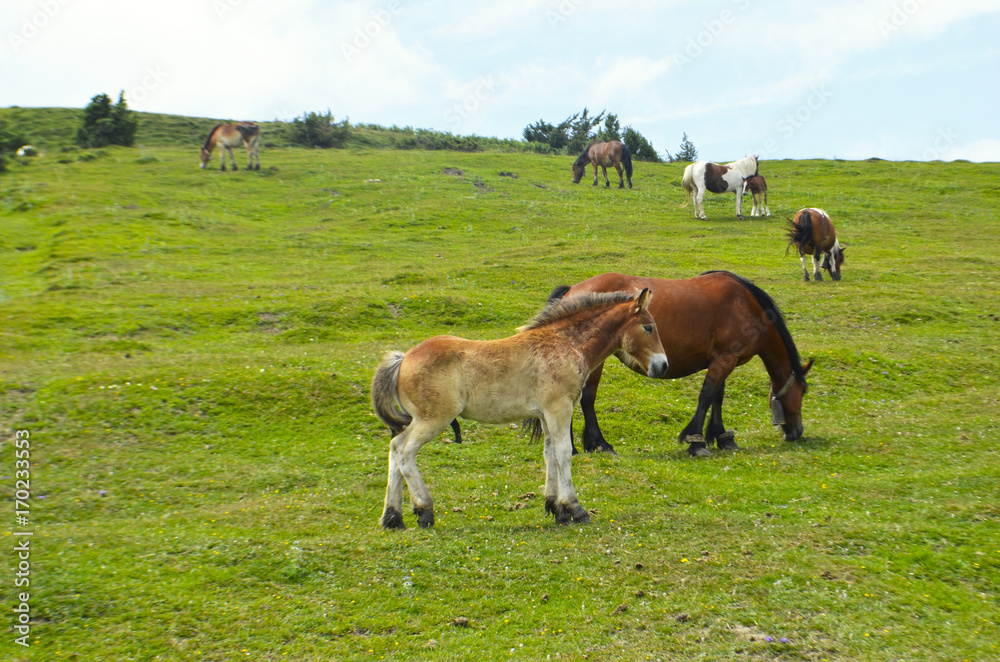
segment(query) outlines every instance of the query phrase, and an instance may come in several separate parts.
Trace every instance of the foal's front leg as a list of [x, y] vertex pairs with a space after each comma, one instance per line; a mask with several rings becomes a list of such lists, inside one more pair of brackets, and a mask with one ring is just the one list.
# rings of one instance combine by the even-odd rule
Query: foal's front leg
[[582, 507], [576, 494], [571, 475], [572, 445], [570, 431], [573, 403], [568, 403], [564, 411], [557, 414], [545, 414], [541, 419], [545, 436], [544, 454], [546, 463], [546, 481], [545, 485], [546, 505], [546, 512], [553, 514], [557, 524], [580, 523], [590, 523], [589, 513]]

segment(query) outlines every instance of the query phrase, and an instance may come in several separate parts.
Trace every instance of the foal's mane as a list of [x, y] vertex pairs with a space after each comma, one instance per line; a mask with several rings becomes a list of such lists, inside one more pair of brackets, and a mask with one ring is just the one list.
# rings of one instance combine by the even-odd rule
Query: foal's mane
[[222, 126], [222, 123], [218, 124], [210, 130], [203, 145], [203, 149], [207, 149], [209, 148], [212, 137], [217, 130]]
[[716, 273], [724, 274], [740, 283], [754, 298], [765, 312], [777, 331], [787, 351], [791, 364], [791, 369], [797, 380], [806, 387], [806, 380], [798, 351], [785, 322], [783, 315], [774, 300], [763, 290], [748, 280], [728, 271], [708, 271], [701, 275]]
[[627, 292], [597, 293], [589, 292], [576, 295], [563, 299], [555, 299], [551, 297], [544, 308], [523, 326], [518, 328], [519, 332], [543, 327], [587, 308], [608, 304], [615, 304], [635, 299], [635, 293]]

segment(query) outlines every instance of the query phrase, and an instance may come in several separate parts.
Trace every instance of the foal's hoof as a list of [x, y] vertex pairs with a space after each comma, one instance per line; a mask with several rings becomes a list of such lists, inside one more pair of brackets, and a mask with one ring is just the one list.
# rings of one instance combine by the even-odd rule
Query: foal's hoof
[[735, 441], [735, 433], [731, 430], [727, 430], [716, 437], [717, 446], [721, 450], [740, 450], [740, 448]]
[[389, 508], [385, 510], [380, 523], [383, 528], [389, 530], [403, 530], [406, 528], [404, 524], [401, 512], [392, 508]]

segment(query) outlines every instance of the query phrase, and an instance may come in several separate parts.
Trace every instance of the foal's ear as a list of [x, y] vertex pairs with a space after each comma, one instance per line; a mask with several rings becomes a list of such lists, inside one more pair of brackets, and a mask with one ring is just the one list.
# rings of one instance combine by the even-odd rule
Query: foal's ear
[[808, 361], [808, 363], [803, 366], [802, 367], [803, 371], [803, 375], [804, 375], [808, 374], [814, 363], [815, 359], [813, 358]]
[[644, 288], [636, 298], [636, 306], [634, 312], [636, 314], [647, 309], [652, 296], [652, 294], [649, 288]]

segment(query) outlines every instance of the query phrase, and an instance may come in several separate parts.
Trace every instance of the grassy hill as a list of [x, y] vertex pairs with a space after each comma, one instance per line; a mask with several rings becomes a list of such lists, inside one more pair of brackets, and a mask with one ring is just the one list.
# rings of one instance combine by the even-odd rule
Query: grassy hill
[[[30, 520], [10, 530], [31, 530], [31, 649], [15, 646], [11, 629], [0, 647], [6, 660], [92, 660], [573, 659], [930, 660], [995, 659], [1000, 638], [1000, 456], [998, 452], [998, 262], [1000, 247], [992, 238], [1000, 189], [1000, 164], [806, 161], [763, 162], [773, 217], [735, 220], [732, 195], [707, 198], [708, 221], [697, 221], [681, 203], [680, 164], [637, 164], [631, 192], [570, 184], [570, 157], [493, 152], [264, 149], [261, 172], [201, 171], [190, 144], [161, 146], [144, 137], [145, 150], [118, 148], [17, 159], [0, 179], [0, 410], [9, 495], [15, 493], [14, 439], [30, 433]], [[609, 361], [596, 408], [617, 456], [576, 456], [573, 479], [593, 524], [558, 528], [543, 512], [543, 450], [511, 428], [465, 422], [463, 444], [429, 443], [417, 458], [438, 507], [436, 527], [387, 533], [379, 528], [389, 435], [370, 410], [368, 384], [381, 355], [443, 332], [480, 339], [505, 337], [540, 309], [552, 287], [605, 271], [687, 278], [708, 269], [730, 269], [754, 281], [778, 300], [803, 357], [817, 358], [804, 404], [805, 439], [788, 444], [769, 426], [768, 381], [759, 360], [739, 368], [727, 383], [725, 414], [744, 450], [691, 460], [675, 440], [694, 408], [702, 377], [657, 383]], [[828, 209], [849, 249], [842, 282], [802, 283], [798, 257], [785, 256], [784, 218], [813, 204]], [[31, 136], [61, 144], [54, 125]], [[188, 138], [197, 138], [202, 120], [189, 120]], [[4, 554], [13, 575], [13, 537]]]

